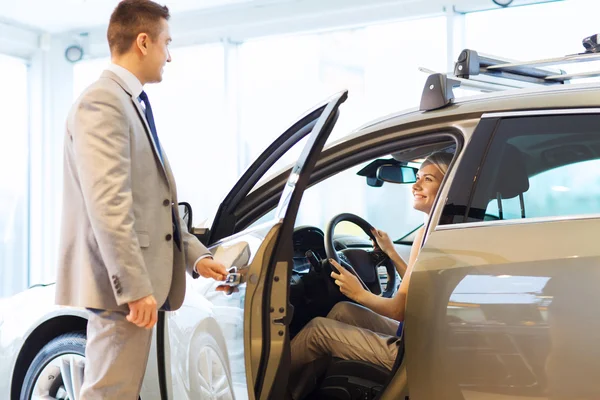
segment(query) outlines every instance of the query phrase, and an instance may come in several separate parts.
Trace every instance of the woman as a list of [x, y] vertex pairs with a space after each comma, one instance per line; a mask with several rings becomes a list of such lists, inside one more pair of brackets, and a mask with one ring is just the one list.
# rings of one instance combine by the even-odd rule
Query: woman
[[[352, 360], [360, 360], [381, 366], [391, 370], [397, 357], [399, 337], [404, 319], [406, 298], [412, 269], [419, 252], [425, 228], [420, 228], [413, 243], [409, 259], [406, 263], [395, 249], [392, 241], [385, 232], [374, 229], [373, 233], [381, 250], [386, 253], [395, 265], [403, 280], [394, 298], [384, 298], [367, 291], [362, 287], [357, 278], [335, 261], [329, 260], [340, 273], [332, 272], [331, 276], [340, 289], [341, 293], [358, 303], [342, 302], [336, 304], [326, 318], [318, 317], [310, 321], [291, 342], [291, 355], [290, 388], [292, 397], [296, 400], [300, 400], [313, 390], [317, 380], [327, 365], [330, 356]], [[453, 157], [452, 153], [436, 152], [427, 157], [421, 166], [417, 175], [417, 179], [412, 188], [414, 209], [425, 213], [427, 219], [431, 211], [435, 198]]]

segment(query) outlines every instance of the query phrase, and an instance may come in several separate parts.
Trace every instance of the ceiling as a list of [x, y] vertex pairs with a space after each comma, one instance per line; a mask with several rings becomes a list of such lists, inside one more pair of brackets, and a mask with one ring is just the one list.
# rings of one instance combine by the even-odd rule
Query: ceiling
[[[287, 9], [288, 17], [295, 17], [299, 10], [310, 9], [317, 13], [321, 10], [335, 10], [339, 13], [358, 8], [364, 11], [366, 7], [401, 7], [410, 14], [410, 9], [429, 11], [433, 9], [439, 12], [447, 5], [454, 5], [457, 12], [475, 11], [481, 9], [499, 8], [492, 0], [154, 0], [162, 4], [167, 4], [173, 16], [187, 16], [196, 11], [210, 20], [217, 14], [240, 14], [244, 23], [257, 11], [278, 10]], [[54, 33], [74, 31], [107, 25], [111, 13], [120, 0], [0, 0], [0, 21], [16, 27], [28, 28], [36, 31]], [[513, 0], [511, 6], [551, 1], [562, 1], [560, 0]], [[495, 0], [504, 3], [511, 0]]]
[[[0, 19], [37, 30], [52, 33], [105, 24], [119, 0], [0, 0]], [[190, 11], [222, 8], [251, 3], [273, 3], [286, 2], [291, 0], [161, 0], [156, 0], [162, 4], [167, 4], [172, 14], [182, 14]]]

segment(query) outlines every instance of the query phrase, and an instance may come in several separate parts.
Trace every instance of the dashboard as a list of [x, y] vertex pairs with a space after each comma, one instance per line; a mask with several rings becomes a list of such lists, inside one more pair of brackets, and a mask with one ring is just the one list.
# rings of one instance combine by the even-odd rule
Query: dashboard
[[293, 272], [300, 274], [309, 273], [311, 264], [306, 254], [308, 251], [312, 251], [319, 262], [327, 257], [325, 250], [324, 239], [324, 234], [322, 230], [316, 227], [310, 226], [301, 226], [296, 228], [295, 229], [293, 235]]

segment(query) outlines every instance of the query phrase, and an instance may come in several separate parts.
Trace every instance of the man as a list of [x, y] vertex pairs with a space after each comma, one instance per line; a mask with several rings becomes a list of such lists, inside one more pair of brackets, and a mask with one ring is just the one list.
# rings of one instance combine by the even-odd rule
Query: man
[[56, 301], [61, 305], [84, 307], [90, 311], [88, 321], [85, 375], [80, 400], [103, 399], [137, 400], [147, 363], [153, 325], [157, 322], [157, 309], [174, 310], [181, 306], [185, 293], [185, 272], [224, 281], [227, 272], [223, 265], [213, 260], [209, 251], [182, 224], [178, 214], [176, 188], [167, 157], [160, 144], [149, 100], [143, 89], [143, 84], [161, 82], [164, 64], [171, 61], [168, 46], [170, 41], [168, 8], [147, 0], [124, 0], [118, 4], [111, 16], [107, 34], [113, 64], [76, 101], [68, 117], [65, 136], [63, 217]]

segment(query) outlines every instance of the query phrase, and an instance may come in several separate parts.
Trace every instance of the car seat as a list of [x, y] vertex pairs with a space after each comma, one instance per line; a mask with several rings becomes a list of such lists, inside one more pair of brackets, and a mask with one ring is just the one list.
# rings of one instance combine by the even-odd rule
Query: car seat
[[380, 366], [361, 361], [351, 360], [345, 360], [337, 358], [332, 359], [317, 389], [307, 399], [312, 400], [375, 400], [387, 385], [392, 377], [394, 372], [400, 367], [404, 356], [404, 340], [403, 335], [398, 342], [398, 354], [391, 371]]

